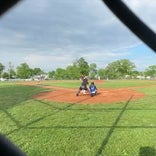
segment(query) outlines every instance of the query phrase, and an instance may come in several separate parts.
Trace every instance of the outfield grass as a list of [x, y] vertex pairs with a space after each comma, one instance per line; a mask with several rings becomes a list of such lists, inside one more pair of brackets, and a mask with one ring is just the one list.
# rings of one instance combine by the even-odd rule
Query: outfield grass
[[100, 84], [100, 87], [107, 88], [116, 88], [131, 87], [136, 87], [143, 86], [156, 85], [156, 81], [150, 80], [107, 80], [105, 84], [104, 82], [101, 86]]
[[[108, 80], [102, 81], [103, 83], [98, 83], [98, 81], [97, 79], [95, 82], [95, 85], [97, 85], [97, 87], [104, 88], [117, 88], [132, 87], [136, 87], [145, 86], [156, 85], [156, 81], [152, 80]], [[58, 86], [59, 86], [67, 88], [76, 88], [80, 86], [81, 81], [76, 80], [74, 81], [64, 80], [62, 81], [57, 80], [53, 81], [49, 81], [45, 82], [45, 85]], [[89, 83], [93, 81], [94, 80], [90, 80]], [[99, 81], [100, 82], [100, 79]], [[96, 83], [97, 81], [97, 84]]]
[[[136, 90], [143, 92], [147, 95], [143, 98], [135, 101], [131, 101], [109, 104], [83, 105], [52, 102], [37, 100], [31, 98], [34, 94], [45, 91], [48, 91], [38, 86], [22, 86], [11, 83], [0, 83], [0, 132], [4, 134], [13, 142], [30, 156], [49, 156], [53, 155], [60, 156], [93, 156], [97, 155], [112, 156], [144, 156], [148, 154], [151, 156], [156, 156], [156, 90], [155, 81], [136, 81], [106, 81], [102, 84], [98, 84], [99, 87], [107, 87], [112, 88], [113, 84], [117, 88], [140, 86], [147, 86], [142, 88], [136, 88]], [[79, 86], [79, 81], [74, 81], [52, 82], [50, 81], [44, 85], [52, 85], [65, 87], [78, 88]]]

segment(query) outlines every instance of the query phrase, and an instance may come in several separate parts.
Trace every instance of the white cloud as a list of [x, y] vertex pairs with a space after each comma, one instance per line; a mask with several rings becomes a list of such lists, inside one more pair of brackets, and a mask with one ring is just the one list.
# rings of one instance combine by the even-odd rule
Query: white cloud
[[59, 56], [61, 55], [50, 55], [46, 54], [48, 55], [36, 54], [31, 54], [25, 57], [25, 62], [28, 63], [31, 68], [40, 67], [42, 69], [47, 69], [47, 71], [51, 71], [54, 70], [59, 67], [64, 68], [66, 68], [69, 63], [70, 65], [71, 61], [71, 56], [67, 54], [65, 55]]
[[[6, 14], [0, 21], [0, 51], [1, 55], [0, 62], [4, 62], [8, 65], [8, 60], [12, 62], [16, 65], [26, 61], [32, 68], [39, 67], [46, 71], [60, 67], [64, 68], [78, 58], [83, 57], [90, 63], [95, 62], [99, 67], [102, 67], [114, 60], [124, 58], [130, 58], [131, 53], [129, 49], [132, 49], [140, 46], [143, 43], [127, 29], [111, 12], [100, 0], [81, 0], [77, 1], [65, 0], [67, 1], [59, 0], [28, 0], [22, 2]], [[156, 25], [155, 21], [151, 17], [155, 17], [156, 13], [152, 10], [156, 10], [156, 4], [155, 0], [151, 0], [150, 3], [146, 0], [123, 0], [139, 15], [140, 15], [155, 29]], [[148, 11], [144, 12], [146, 7]]]

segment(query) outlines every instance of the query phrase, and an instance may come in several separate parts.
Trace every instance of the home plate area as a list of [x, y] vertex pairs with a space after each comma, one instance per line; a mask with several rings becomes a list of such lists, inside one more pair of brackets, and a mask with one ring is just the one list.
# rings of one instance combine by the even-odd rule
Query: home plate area
[[46, 86], [46, 88], [50, 88], [54, 89], [54, 90], [47, 92], [38, 94], [32, 97], [37, 99], [50, 101], [67, 103], [80, 104], [104, 104], [122, 102], [130, 100], [135, 100], [144, 97], [145, 95], [144, 93], [138, 92], [132, 89], [127, 88], [119, 89], [98, 89], [98, 94], [92, 97], [88, 93], [84, 92], [83, 92], [78, 96], [76, 96], [76, 91], [78, 90], [65, 88], [58, 87]]

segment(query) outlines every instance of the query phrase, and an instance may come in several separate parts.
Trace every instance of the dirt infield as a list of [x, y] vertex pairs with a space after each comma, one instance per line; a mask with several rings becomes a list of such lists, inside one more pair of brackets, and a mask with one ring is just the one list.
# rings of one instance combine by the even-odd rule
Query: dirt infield
[[[95, 97], [90, 97], [90, 95], [84, 95], [76, 96], [76, 94], [77, 90], [54, 87], [50, 87], [50, 88], [54, 88], [54, 90], [49, 92], [39, 94], [34, 96], [33, 98], [36, 98], [41, 100], [45, 100], [59, 102], [76, 103], [92, 104], [103, 103], [107, 103], [120, 102], [124, 101], [133, 100], [144, 97], [145, 96], [143, 93], [137, 92], [131, 89], [99, 89], [98, 91], [98, 95], [94, 96]], [[49, 88], [48, 86], [47, 88]]]
[[[112, 103], [125, 102], [129, 100], [135, 100], [144, 97], [145, 95], [144, 93], [138, 92], [130, 88], [114, 89], [98, 89], [98, 95], [94, 96], [95, 97], [90, 97], [90, 95], [84, 95], [76, 96], [77, 91], [76, 89], [72, 89], [59, 87], [47, 86], [43, 86], [44, 88], [48, 88], [53, 90], [48, 92], [38, 94], [34, 96], [33, 97], [33, 98], [43, 100], [58, 102], [72, 103], [79, 104], [93, 104], [108, 103]], [[24, 85], [36, 85], [39, 83], [30, 82], [26, 82], [28, 83], [24, 83]]]

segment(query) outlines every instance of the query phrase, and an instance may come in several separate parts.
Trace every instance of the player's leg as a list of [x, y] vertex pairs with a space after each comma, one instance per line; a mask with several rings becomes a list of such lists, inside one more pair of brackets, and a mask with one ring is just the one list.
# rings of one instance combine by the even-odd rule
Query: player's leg
[[81, 93], [82, 88], [80, 87], [76, 95], [77, 96], [79, 96], [80, 91]]

